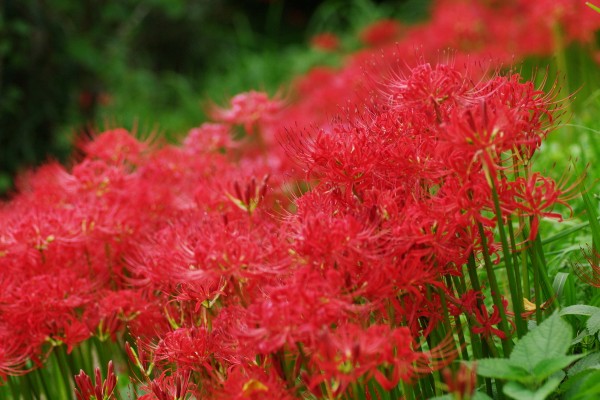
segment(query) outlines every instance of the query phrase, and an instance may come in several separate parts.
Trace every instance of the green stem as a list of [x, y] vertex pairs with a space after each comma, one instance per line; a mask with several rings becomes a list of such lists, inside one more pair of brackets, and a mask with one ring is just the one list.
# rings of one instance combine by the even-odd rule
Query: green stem
[[20, 392], [18, 386], [14, 381], [14, 377], [9, 376], [7, 379], [9, 388], [12, 395], [13, 400], [20, 400], [21, 396], [20, 397]]
[[93, 367], [92, 354], [91, 339], [89, 339], [78, 346], [74, 351], [79, 359], [78, 365], [80, 366], [80, 369], [82, 369], [88, 373], [92, 373]]
[[401, 381], [402, 392], [404, 395], [405, 400], [415, 400], [415, 394], [412, 386], [409, 384], [403, 381]]
[[[533, 270], [534, 292], [536, 308], [536, 320], [539, 324], [542, 321], [543, 317], [541, 313], [542, 297], [546, 299], [551, 299], [554, 295], [554, 291], [548, 275], [547, 269], [540, 238], [537, 236], [527, 250], [531, 261], [531, 267]], [[552, 310], [556, 308], [555, 304], [550, 304], [548, 309]], [[523, 234], [527, 235], [526, 230]]]
[[522, 290], [525, 296], [529, 299], [531, 298], [531, 291], [529, 277], [529, 270], [526, 257], [521, 257], [521, 270], [522, 286]]
[[24, 394], [25, 399], [28, 400], [39, 399], [39, 396], [37, 392], [37, 387], [31, 377], [31, 372], [25, 375], [21, 380], [20, 378], [20, 384], [21, 388], [20, 392]]
[[[490, 398], [494, 398], [494, 393], [493, 386], [491, 378], [485, 378], [484, 380], [486, 388], [486, 392]], [[482, 342], [482, 358], [489, 358], [489, 350], [487, 345], [483, 340]], [[477, 335], [472, 335], [475, 336]]]
[[[458, 344], [461, 354], [463, 360], [469, 360], [469, 356], [468, 352], [465, 338], [462, 325], [459, 315], [454, 316], [454, 321], [456, 329], [455, 329], [458, 339]], [[454, 287], [451, 276], [445, 276], [447, 287], [452, 291], [454, 291]], [[449, 318], [449, 312], [448, 315]]]
[[[502, 211], [500, 205], [496, 184], [493, 178], [491, 181], [493, 198], [497, 222], [497, 226], [502, 247], [503, 259], [506, 270], [514, 313], [516, 317], [515, 320], [518, 338], [526, 334], [527, 330], [524, 320], [520, 317], [523, 312], [523, 295], [518, 286], [516, 280], [516, 274], [513, 264], [513, 255], [510, 248], [504, 226]], [[484, 235], [482, 226], [479, 224], [480, 235]], [[514, 243], [514, 236], [511, 234], [511, 242]], [[508, 337], [509, 331], [505, 331]], [[508, 352], [504, 354], [508, 357]], [[491, 279], [489, 284], [492, 285]], [[490, 273], [488, 269], [488, 274]], [[493, 288], [493, 290], [498, 290]], [[487, 268], [487, 260], [486, 265]]]
[[[100, 364], [99, 366], [103, 376], [106, 376], [107, 372], [108, 364], [111, 358], [110, 352], [107, 350], [105, 342], [102, 341], [96, 337], [93, 337], [91, 340], [94, 345], [98, 358]], [[91, 371], [87, 371], [85, 372], [91, 373]]]
[[540, 283], [540, 279], [539, 275], [540, 275], [539, 269], [536, 264], [538, 263], [535, 261], [532, 262], [533, 272], [534, 287], [535, 303], [535, 308], [536, 306], [535, 312], [536, 320], [537, 324], [540, 324], [542, 320], [541, 307], [541, 296]]
[[[70, 366], [66, 358], [66, 354], [65, 350], [63, 346], [59, 348], [55, 349], [55, 353], [57, 362], [60, 369], [63, 381], [63, 384], [67, 391], [69, 391], [69, 394], [72, 394], [74, 386], [74, 377], [79, 371], [74, 370], [74, 365]], [[88, 373], [92, 373], [89, 370]]]
[[[538, 234], [535, 239], [534, 245], [540, 262], [538, 266], [540, 270], [542, 281], [542, 290], [547, 299], [551, 299], [554, 295], [554, 291], [553, 286], [548, 273], [547, 264], [541, 240]], [[548, 309], [553, 310], [556, 308], [553, 302]]]
[[506, 338], [501, 340], [504, 356], [508, 357], [512, 349], [512, 343], [510, 339], [510, 332], [504, 307], [500, 293], [492, 262], [489, 254], [489, 250], [487, 245], [487, 241], [483, 227], [479, 222], [478, 227], [482, 244], [484, 263], [486, 269], [488, 281], [490, 285], [490, 288], [493, 301], [499, 312], [501, 319], [499, 326], [502, 331], [506, 334]]
[[[471, 253], [468, 260], [467, 264], [469, 277], [470, 279], [471, 285], [475, 291], [480, 292], [481, 292], [481, 287], [478, 276], [477, 272], [477, 268], [474, 255], [475, 254]], [[466, 284], [464, 290], [465, 292], [466, 290]]]
[[68, 378], [70, 374], [66, 373], [60, 365], [56, 351], [54, 351], [51, 356], [53, 365], [53, 369], [57, 375], [60, 375], [60, 379], [56, 382], [56, 388], [59, 390], [61, 399], [67, 399], [71, 398], [71, 395], [73, 391]]
[[357, 381], [353, 381], [351, 385], [353, 394], [353, 398], [360, 400], [366, 400], [365, 392], [365, 388], [363, 385], [359, 385]]
[[[519, 260], [523, 258], [517, 251], [516, 239], [515, 238], [516, 236], [512, 224], [512, 220], [509, 215], [508, 220], [509, 237], [511, 242], [510, 245], [513, 250], [513, 269], [515, 277], [515, 281], [517, 292], [520, 296], [521, 300], [521, 305], [523, 305], [523, 300], [526, 292], [523, 291], [522, 280], [521, 274], [519, 268]], [[521, 320], [515, 310], [515, 319]], [[527, 331], [526, 326], [523, 321], [523, 323], [525, 326], [525, 332]], [[523, 307], [520, 311], [524, 311]]]

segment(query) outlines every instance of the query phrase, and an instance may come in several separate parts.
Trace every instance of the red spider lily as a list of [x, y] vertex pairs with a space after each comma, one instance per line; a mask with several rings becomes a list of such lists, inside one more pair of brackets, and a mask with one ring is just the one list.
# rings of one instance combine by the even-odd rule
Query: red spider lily
[[459, 306], [461, 311], [467, 314], [475, 314], [481, 306], [484, 297], [481, 291], [476, 291], [471, 289], [466, 292], [461, 297], [459, 301]]
[[235, 365], [228, 369], [227, 374], [227, 378], [221, 385], [217, 385], [212, 389], [211, 398], [218, 399], [245, 400], [243, 399], [260, 400], [288, 400], [296, 398], [286, 387], [286, 383], [280, 379], [277, 375], [261, 367], [254, 365], [245, 366], [241, 365]]
[[[443, 368], [452, 362], [456, 357], [458, 353], [452, 337], [448, 336], [439, 343], [438, 345], [426, 352], [421, 352], [405, 349], [404, 351], [396, 353], [391, 352], [386, 354], [389, 356], [385, 364], [389, 368], [384, 368], [384, 373], [378, 370], [375, 374], [375, 379], [381, 384], [384, 389], [389, 390], [398, 385], [399, 381], [409, 381], [413, 378], [423, 375], [427, 375]], [[409, 340], [409, 338], [404, 336], [406, 332], [403, 332], [399, 329], [395, 329], [392, 336], [391, 343], [396, 346], [404, 341]], [[414, 363], [407, 361], [411, 359], [411, 352], [416, 358]], [[390, 373], [389, 366], [393, 366]], [[419, 346], [414, 345], [415, 349]]]
[[334, 34], [329, 32], [326, 32], [313, 36], [310, 41], [311, 47], [319, 50], [328, 51], [334, 51], [338, 49], [340, 45], [340, 41], [338, 37]]
[[473, 332], [488, 337], [495, 335], [501, 339], [507, 339], [507, 334], [501, 330], [493, 327], [502, 321], [498, 309], [495, 304], [493, 307], [493, 312], [490, 316], [486, 306], [482, 304], [477, 308], [475, 310], [475, 316], [478, 326], [473, 326], [472, 329]]
[[75, 381], [77, 388], [74, 390], [78, 400], [89, 400], [93, 399], [98, 400], [112, 400], [116, 399], [115, 390], [117, 382], [117, 377], [115, 374], [113, 364], [111, 360], [108, 364], [108, 372], [105, 380], [102, 379], [100, 368], [95, 368], [95, 384], [93, 383], [91, 378], [82, 370], [79, 374], [75, 376]]
[[106, 131], [95, 137], [93, 140], [81, 145], [82, 149], [90, 159], [100, 159], [110, 164], [118, 165], [122, 163], [127, 162], [136, 165], [142, 161], [143, 153], [148, 151], [148, 144], [140, 142], [133, 137], [129, 132], [124, 129], [116, 129], [114, 130]]
[[588, 246], [587, 250], [581, 249], [585, 262], [578, 262], [573, 264], [573, 268], [576, 274], [580, 279], [582, 281], [592, 286], [600, 288], [600, 267], [599, 263], [600, 257], [596, 250]]
[[128, 341], [125, 344], [125, 351], [128, 357], [133, 365], [140, 370], [144, 377], [149, 377], [151, 373], [154, 368], [153, 355], [153, 347], [145, 343], [139, 338], [137, 338], [135, 346], [137, 351], [132, 348]]
[[474, 94], [469, 91], [470, 87], [466, 76], [460, 73], [457, 69], [445, 64], [432, 65], [425, 63], [410, 70], [410, 75], [404, 78], [398, 78], [390, 81], [386, 86], [385, 93], [389, 96], [393, 106], [401, 108], [408, 107], [417, 109], [421, 108], [425, 111], [429, 122], [433, 124], [447, 121], [449, 113], [456, 105], [467, 105], [473, 101]]
[[265, 175], [260, 183], [257, 185], [255, 177], [252, 177], [249, 183], [245, 185], [245, 189], [242, 193], [239, 182], [234, 182], [234, 194], [226, 193], [227, 197], [238, 207], [250, 215], [252, 215], [258, 206], [260, 202], [265, 196], [268, 186], [267, 186], [269, 175]]
[[238, 124], [243, 126], [247, 134], [252, 134], [256, 125], [262, 121], [268, 121], [273, 118], [276, 113], [282, 108], [282, 102], [278, 100], [270, 100], [267, 94], [260, 92], [251, 91], [244, 93], [238, 94], [231, 99], [231, 108], [227, 109], [223, 109], [214, 107], [211, 111], [211, 115], [215, 120], [226, 122], [232, 124]]
[[4, 326], [0, 325], [0, 384], [9, 376], [18, 376], [28, 373], [31, 369], [27, 368], [26, 365], [27, 361], [32, 357], [35, 350], [30, 347], [27, 343], [15, 336], [13, 331]]
[[264, 299], [257, 299], [249, 306], [246, 314], [242, 321], [237, 322], [238, 327], [237, 338], [253, 348], [260, 354], [266, 354], [275, 352], [286, 346], [294, 347], [296, 343], [312, 343], [318, 330], [323, 326], [329, 325], [345, 319], [364, 308], [357, 304], [353, 304], [353, 297], [351, 293], [345, 293], [344, 287], [340, 287], [339, 274], [322, 274], [307, 267], [299, 270], [283, 284], [264, 288], [267, 295]]
[[383, 255], [378, 242], [381, 238], [381, 234], [377, 232], [377, 227], [364, 216], [345, 214], [335, 212], [336, 205], [326, 196], [314, 192], [304, 196], [296, 202], [299, 208], [294, 218], [289, 220], [287, 227], [289, 238], [293, 244], [294, 252], [306, 262], [316, 266], [321, 265], [335, 266], [342, 269], [351, 268], [358, 262], [364, 263], [380, 259]]
[[64, 269], [51, 275], [40, 274], [13, 286], [12, 291], [7, 294], [7, 304], [0, 304], [3, 323], [10, 327], [14, 335], [21, 336], [28, 339], [32, 353], [39, 356], [43, 345], [48, 342], [54, 345], [66, 342], [70, 350], [72, 346], [90, 337], [90, 330], [79, 318], [79, 314], [91, 300], [92, 284], [86, 279], [78, 278], [73, 270]]
[[592, 9], [586, 6], [586, 2], [571, 2], [567, 0], [559, 0], [555, 1], [545, 0], [538, 0], [540, 1], [530, 2], [522, 1], [523, 6], [528, 14], [532, 25], [532, 29], [543, 29], [547, 31], [554, 29], [558, 26], [564, 29], [565, 39], [567, 42], [575, 40], [585, 43], [593, 40], [591, 33], [599, 28], [600, 26], [597, 16]]
[[359, 37], [364, 44], [375, 47], [393, 42], [399, 39], [403, 30], [399, 21], [389, 19], [385, 20], [380, 20], [366, 27], [359, 33]]
[[472, 396], [477, 384], [477, 377], [475, 368], [471, 368], [464, 363], [460, 363], [457, 370], [453, 371], [449, 368], [442, 369], [442, 376], [448, 392], [453, 394], [455, 400], [466, 400], [472, 398]]
[[[338, 327], [332, 332], [326, 330], [321, 332], [316, 343], [316, 347], [311, 358], [311, 362], [319, 373], [313, 375], [308, 387], [314, 388], [322, 382], [326, 382], [333, 395], [338, 396], [346, 391], [348, 386], [362, 378], [366, 381], [373, 377], [386, 387], [392, 387], [398, 384], [399, 380], [409, 380], [414, 374], [412, 365], [420, 356], [413, 351], [412, 338], [407, 328], [390, 329], [389, 325], [374, 325], [367, 328], [363, 328], [354, 324], [345, 324]], [[385, 375], [377, 368], [383, 366], [389, 367], [391, 378]]]
[[212, 368], [209, 363], [209, 358], [212, 351], [212, 339], [206, 329], [202, 328], [180, 328], [171, 332], [164, 334], [154, 349], [154, 364], [160, 367], [168, 365], [176, 365], [178, 369], [187, 370], [206, 370], [210, 371]]
[[558, 203], [570, 209], [571, 209], [565, 199], [566, 191], [558, 187], [555, 181], [536, 172], [530, 175], [528, 178], [518, 177], [512, 182], [507, 183], [509, 193], [512, 195], [510, 199], [503, 197], [503, 207], [511, 211], [515, 210], [523, 216], [529, 216], [531, 219], [531, 225], [528, 240], [531, 241], [537, 236], [539, 225], [539, 219], [543, 217], [562, 220], [562, 214], [551, 211]]
[[197, 154], [201, 154], [219, 152], [223, 152], [236, 146], [235, 145], [231, 137], [230, 126], [226, 124], [210, 123], [204, 123], [199, 127], [190, 130], [182, 143], [185, 150], [197, 155]]
[[190, 398], [196, 389], [196, 386], [192, 383], [190, 383], [190, 372], [186, 370], [178, 370], [175, 375], [167, 375], [164, 373], [149, 383], [145, 389], [150, 391], [150, 393], [141, 396], [138, 400], [186, 400]]
[[497, 170], [501, 169], [505, 162], [502, 158], [502, 154], [508, 144], [513, 145], [515, 140], [506, 133], [498, 123], [495, 109], [491, 109], [489, 105], [484, 101], [477, 107], [472, 107], [465, 110], [458, 109], [451, 116], [445, 128], [449, 141], [456, 150], [465, 152], [466, 158], [471, 161], [464, 172], [477, 171], [484, 166], [489, 179], [496, 176]]

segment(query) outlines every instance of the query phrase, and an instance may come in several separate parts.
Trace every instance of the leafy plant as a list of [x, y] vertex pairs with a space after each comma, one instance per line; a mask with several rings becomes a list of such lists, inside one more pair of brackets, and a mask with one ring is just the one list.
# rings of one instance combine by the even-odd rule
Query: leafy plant
[[556, 390], [565, 376], [564, 369], [585, 355], [581, 354], [575, 355], [567, 355], [573, 338], [570, 325], [560, 317], [559, 313], [555, 313], [517, 342], [512, 351], [509, 358], [492, 358], [476, 360], [475, 366], [480, 376], [509, 381], [503, 387], [504, 394], [517, 400], [543, 400]]

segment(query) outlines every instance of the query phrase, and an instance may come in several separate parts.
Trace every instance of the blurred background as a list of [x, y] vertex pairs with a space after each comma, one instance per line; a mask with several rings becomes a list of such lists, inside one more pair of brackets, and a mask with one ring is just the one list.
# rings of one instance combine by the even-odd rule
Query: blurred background
[[337, 65], [341, 55], [310, 47], [310, 37], [326, 31], [342, 35], [346, 50], [358, 45], [354, 35], [342, 33], [356, 32], [379, 18], [392, 17], [410, 23], [427, 18], [429, 1], [424, 0], [386, 1], [364, 0], [345, 1], [287, 0], [0, 0], [0, 196], [6, 196], [12, 187], [17, 173], [51, 159], [67, 162], [78, 139], [109, 128], [124, 127], [140, 134], [158, 133], [172, 139], [182, 135], [205, 120], [206, 107], [211, 103], [224, 104], [236, 93], [253, 89], [274, 93], [285, 89], [285, 84], [292, 76], [305, 72], [315, 65]]

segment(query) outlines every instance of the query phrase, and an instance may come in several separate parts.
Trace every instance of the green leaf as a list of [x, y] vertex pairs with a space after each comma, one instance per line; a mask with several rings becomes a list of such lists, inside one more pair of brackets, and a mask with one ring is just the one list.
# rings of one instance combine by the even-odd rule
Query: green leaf
[[590, 354], [586, 354], [585, 357], [580, 360], [570, 368], [567, 372], [569, 376], [573, 376], [586, 370], [593, 369], [600, 369], [600, 352], [595, 352]]
[[567, 315], [577, 315], [590, 316], [596, 313], [600, 312], [600, 308], [598, 307], [587, 305], [583, 305], [574, 305], [566, 307], [560, 310], [559, 314], [562, 316]]
[[600, 222], [598, 221], [598, 217], [596, 209], [597, 205], [594, 205], [590, 199], [584, 184], [583, 179], [580, 184], [580, 188], [586, 211], [588, 220], [590, 224], [593, 242], [593, 251], [597, 251], [600, 244]]
[[600, 398], [600, 371], [587, 370], [570, 379], [566, 383], [564, 400], [595, 400]]
[[590, 335], [589, 331], [587, 329], [583, 329], [573, 340], [571, 344], [572, 346], [579, 343], [585, 338]]
[[573, 279], [569, 273], [559, 272], [556, 276], [553, 283], [553, 287], [557, 297], [562, 305], [571, 305], [575, 303], [575, 288]]
[[558, 378], [550, 378], [545, 384], [538, 388], [533, 390], [517, 382], [509, 382], [504, 385], [503, 392], [508, 396], [516, 400], [545, 400], [559, 385], [562, 379]]
[[589, 226], [589, 220], [588, 222], [584, 222], [570, 228], [562, 230], [557, 234], [542, 240], [542, 244], [545, 245], [552, 242], [556, 241], [561, 240], [578, 231]]
[[586, 326], [590, 334], [591, 335], [595, 335], [599, 330], [600, 332], [600, 312], [597, 312], [590, 316], [590, 317], [587, 322]]
[[486, 394], [486, 393], [478, 391], [476, 391], [473, 396], [472, 399], [473, 400], [491, 400], [493, 399]]
[[477, 374], [486, 377], [510, 380], [514, 380], [522, 382], [531, 382], [533, 379], [530, 372], [520, 366], [513, 363], [509, 359], [497, 358], [487, 358], [483, 359], [477, 360], [476, 367]]
[[578, 355], [571, 355], [569, 356], [565, 355], [548, 359], [543, 360], [536, 365], [533, 370], [533, 374], [536, 379], [540, 381], [565, 368], [571, 364], [584, 356], [584, 354], [580, 354]]
[[[471, 398], [473, 400], [491, 400], [493, 399], [486, 394], [486, 393], [478, 391], [476, 391]], [[455, 396], [451, 394], [444, 394], [446, 395], [437, 396], [433, 398], [429, 399], [430, 400], [454, 400]]]
[[535, 329], [523, 337], [515, 346], [510, 356], [510, 360], [513, 365], [517, 365], [529, 371], [533, 372], [535, 366], [544, 360], [560, 357], [566, 354], [571, 344], [572, 338], [571, 326], [555, 313], [544, 321]]

